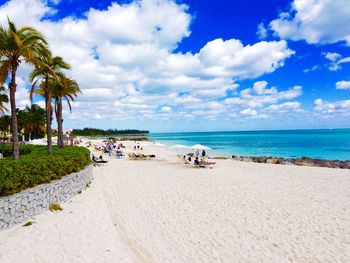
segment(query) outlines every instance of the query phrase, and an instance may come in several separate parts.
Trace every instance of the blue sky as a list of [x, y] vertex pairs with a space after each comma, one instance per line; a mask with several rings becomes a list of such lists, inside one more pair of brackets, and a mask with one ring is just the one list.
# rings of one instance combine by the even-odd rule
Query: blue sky
[[[224, 1], [196, 0], [88, 1], [0, 0], [0, 20], [3, 25], [7, 15], [20, 26], [30, 25], [40, 30], [46, 36], [55, 55], [60, 55], [72, 65], [72, 71], [67, 73], [78, 81], [83, 92], [74, 105], [72, 114], [64, 113], [66, 127], [139, 128], [154, 131], [197, 131], [320, 128], [334, 128], [349, 127], [350, 119], [350, 26], [350, 5], [348, 0], [278, 0], [270, 1], [238, 0]], [[29, 102], [27, 96], [29, 67], [22, 66], [19, 73], [17, 102], [22, 107]], [[42, 98], [38, 97], [36, 102], [43, 104]]]

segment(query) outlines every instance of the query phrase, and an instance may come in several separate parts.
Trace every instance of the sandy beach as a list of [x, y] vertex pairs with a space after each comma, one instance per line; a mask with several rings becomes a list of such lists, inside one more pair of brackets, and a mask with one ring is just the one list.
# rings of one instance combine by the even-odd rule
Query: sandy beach
[[63, 211], [53, 213], [49, 211], [35, 218], [32, 226], [24, 227], [19, 225], [7, 230], [0, 232], [0, 262], [350, 262], [350, 171], [348, 170], [239, 162], [231, 160], [217, 160], [213, 169], [199, 169], [178, 162], [175, 152], [171, 152], [163, 147], [156, 148], [150, 144], [144, 148], [146, 153], [158, 153], [163, 158], [143, 161], [110, 158], [108, 163], [94, 168], [94, 179], [90, 187], [63, 205]]

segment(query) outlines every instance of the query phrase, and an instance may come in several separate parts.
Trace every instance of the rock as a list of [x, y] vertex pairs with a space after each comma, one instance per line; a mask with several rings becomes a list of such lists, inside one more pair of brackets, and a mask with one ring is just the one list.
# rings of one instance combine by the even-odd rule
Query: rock
[[16, 205], [16, 201], [15, 200], [11, 202], [10, 202], [8, 207], [10, 208], [10, 209], [15, 207]]
[[302, 166], [316, 166], [317, 161], [313, 159], [305, 157], [301, 157], [303, 158], [295, 159], [295, 165]]
[[26, 205], [28, 202], [28, 197], [24, 197], [22, 200], [21, 204], [24, 205]]
[[24, 218], [22, 217], [18, 217], [15, 219], [15, 223], [20, 223], [24, 221]]
[[11, 218], [9, 213], [6, 213], [4, 216], [3, 220], [5, 223], [9, 223], [10, 222], [10, 218]]
[[247, 162], [252, 162], [253, 161], [252, 157], [242, 157], [242, 161]]
[[267, 158], [266, 163], [275, 164], [282, 164], [284, 160], [283, 158]]
[[265, 156], [260, 156], [262, 157], [258, 157], [257, 160], [258, 163], [266, 163], [267, 157]]
[[294, 165], [294, 161], [293, 160], [295, 159], [289, 159], [291, 158], [287, 159], [284, 159], [283, 164], [286, 165]]
[[16, 209], [14, 208], [16, 207], [10, 209], [10, 215], [13, 216], [16, 214]]
[[3, 206], [5, 211], [8, 210], [9, 206], [9, 205], [8, 201], [5, 201]]
[[346, 161], [343, 161], [340, 167], [340, 168], [345, 169], [350, 169], [350, 160]]

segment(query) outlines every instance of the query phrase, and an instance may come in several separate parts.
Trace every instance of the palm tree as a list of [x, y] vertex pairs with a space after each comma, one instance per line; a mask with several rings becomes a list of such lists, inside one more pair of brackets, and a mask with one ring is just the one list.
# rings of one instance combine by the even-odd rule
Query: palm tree
[[8, 110], [4, 105], [4, 103], [8, 103], [9, 102], [8, 95], [6, 94], [1, 93], [5, 91], [5, 87], [0, 86], [0, 113], [4, 114], [6, 110], [7, 112]]
[[14, 161], [19, 159], [19, 152], [18, 133], [16, 103], [15, 99], [16, 91], [16, 75], [18, 67], [22, 61], [32, 65], [44, 67], [43, 63], [38, 61], [37, 57], [45, 57], [50, 54], [47, 42], [40, 32], [30, 27], [24, 27], [17, 29], [13, 22], [8, 19], [8, 28], [6, 29], [0, 25], [0, 84], [2, 85], [10, 74], [10, 80], [9, 84], [11, 109], [12, 125], [13, 156]]
[[67, 78], [63, 75], [61, 77], [61, 81], [56, 83], [57, 84], [53, 86], [53, 96], [55, 100], [55, 111], [57, 123], [58, 131], [58, 145], [61, 149], [62, 148], [64, 147], [63, 136], [63, 123], [62, 114], [63, 102], [62, 104], [63, 99], [65, 99], [69, 107], [71, 113], [72, 109], [71, 104], [77, 96], [77, 94], [81, 92], [77, 82], [73, 79]]
[[8, 130], [9, 132], [9, 128], [11, 124], [11, 117], [8, 115], [2, 115], [4, 116], [0, 116], [0, 130], [3, 134], [3, 141], [5, 142], [7, 135]]
[[[77, 94], [81, 92], [79, 87], [76, 81], [70, 78], [68, 78], [63, 74], [59, 74], [59, 79], [53, 78], [49, 79], [49, 86], [51, 87], [52, 95], [55, 101], [55, 112], [58, 130], [58, 138], [57, 143], [60, 148], [64, 148], [63, 135], [63, 122], [62, 118], [63, 100], [66, 100], [71, 113], [72, 109], [71, 104], [77, 96]], [[39, 88], [35, 93], [42, 95], [45, 93], [45, 86], [43, 82], [39, 87]]]
[[20, 110], [18, 114], [18, 123], [26, 138], [35, 139], [39, 137], [43, 137], [45, 130], [45, 118], [46, 114], [45, 110], [36, 104], [33, 104], [29, 107], [28, 105], [24, 110]]
[[45, 56], [39, 59], [43, 62], [43, 65], [47, 65], [50, 67], [42, 66], [36, 67], [30, 76], [30, 80], [33, 84], [32, 83], [32, 88], [30, 94], [30, 98], [32, 102], [33, 96], [37, 82], [41, 80], [44, 87], [44, 94], [40, 94], [45, 97], [46, 123], [47, 143], [49, 156], [52, 152], [52, 131], [51, 127], [52, 121], [52, 89], [50, 83], [50, 79], [57, 78], [59, 74], [63, 74], [61, 72], [62, 69], [70, 69], [70, 65], [64, 61], [61, 57], [57, 56], [53, 57], [49, 56]]

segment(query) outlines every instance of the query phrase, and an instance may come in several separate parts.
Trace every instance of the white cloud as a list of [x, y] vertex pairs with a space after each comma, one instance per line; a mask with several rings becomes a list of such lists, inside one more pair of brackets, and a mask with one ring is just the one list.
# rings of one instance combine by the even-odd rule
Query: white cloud
[[167, 106], [163, 106], [160, 111], [162, 113], [171, 113], [172, 111], [171, 107]]
[[268, 35], [268, 31], [265, 26], [264, 23], [259, 23], [258, 26], [256, 34], [259, 39], [266, 39]]
[[310, 68], [304, 69], [303, 72], [306, 73], [318, 71], [321, 67], [320, 65], [315, 65]]
[[338, 53], [334, 52], [328, 52], [323, 54], [327, 60], [331, 61], [330, 62], [327, 66], [330, 71], [337, 71], [341, 69], [342, 67], [342, 65], [340, 64], [349, 63], [350, 61], [350, 57], [342, 58], [342, 55]]
[[349, 90], [350, 90], [350, 81], [340, 81], [336, 83], [336, 89]]
[[198, 57], [205, 68], [203, 71], [210, 76], [232, 76], [242, 78], [255, 78], [267, 73], [273, 72], [280, 67], [284, 66], [285, 59], [293, 55], [294, 51], [288, 49], [286, 41], [273, 41], [269, 42], [263, 41], [257, 43], [253, 45], [243, 46], [240, 40], [233, 39], [225, 41], [221, 39], [216, 39], [206, 44], [199, 52]]
[[[286, 41], [263, 41], [244, 46], [239, 39], [215, 39], [205, 44], [198, 53], [181, 53], [174, 51], [180, 42], [191, 34], [190, 25], [192, 18], [188, 11], [188, 7], [169, 0], [149, 0], [135, 1], [128, 4], [113, 3], [105, 10], [89, 9], [83, 18], [66, 17], [57, 21], [50, 21], [50, 15], [56, 13], [55, 6], [48, 7], [46, 0], [11, 0], [0, 7], [0, 22], [5, 25], [7, 14], [18, 26], [29, 25], [41, 30], [48, 40], [55, 56], [60, 55], [73, 66], [69, 74], [78, 81], [82, 92], [73, 108], [73, 114], [66, 117], [83, 122], [87, 118], [101, 119], [96, 114], [112, 120], [123, 120], [153, 118], [159, 114], [163, 117], [167, 114], [172, 117], [191, 119], [196, 116], [213, 119], [220, 114], [224, 114], [233, 106], [225, 101], [226, 97], [239, 87], [235, 82], [241, 79], [251, 79], [271, 73], [284, 66], [285, 60], [292, 56], [295, 52], [288, 48]], [[287, 99], [288, 95], [281, 92], [274, 93], [274, 88], [258, 87], [264, 83], [259, 83], [253, 88], [251, 95], [261, 97], [260, 100], [248, 99], [245, 107], [254, 107]], [[21, 106], [27, 103], [25, 84], [16, 96]], [[27, 77], [30, 69], [21, 65], [19, 75], [24, 81]], [[167, 105], [159, 109], [160, 105]]]
[[342, 56], [338, 53], [334, 52], [328, 52], [324, 54], [325, 58], [333, 62], [338, 61], [340, 60]]
[[350, 25], [350, 7], [349, 0], [294, 0], [290, 11], [281, 13], [277, 19], [273, 20], [270, 24], [270, 28], [282, 39], [290, 39], [295, 41], [300, 40], [304, 40], [310, 44], [330, 44], [342, 41], [350, 45], [350, 28], [346, 25]]
[[273, 111], [276, 112], [282, 112], [291, 111], [295, 111], [300, 109], [301, 103], [299, 102], [284, 102], [286, 103], [279, 104], [275, 104], [268, 107], [267, 106], [267, 110]]
[[314, 108], [315, 110], [325, 114], [335, 114], [340, 114], [349, 115], [350, 113], [350, 100], [341, 100], [332, 102], [328, 102], [321, 99], [316, 99], [314, 102]]
[[241, 115], [246, 116], [256, 116], [258, 114], [256, 110], [254, 109], [249, 108], [245, 109], [241, 111], [240, 112]]

